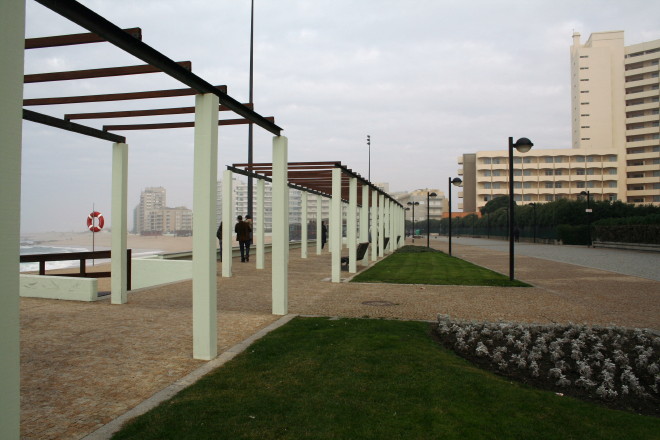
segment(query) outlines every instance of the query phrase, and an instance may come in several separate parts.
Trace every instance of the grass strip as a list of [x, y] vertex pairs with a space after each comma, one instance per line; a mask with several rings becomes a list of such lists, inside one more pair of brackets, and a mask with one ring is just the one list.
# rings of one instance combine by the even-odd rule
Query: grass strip
[[113, 439], [434, 439], [521, 439], [652, 439], [660, 432], [660, 419], [613, 410], [518, 384], [479, 369], [438, 344], [429, 337], [429, 324], [417, 322], [349, 319], [297, 318], [253, 344], [247, 351], [148, 413], [129, 422]]
[[412, 284], [451, 285], [491, 286], [516, 287], [531, 287], [527, 284], [517, 280], [512, 281], [506, 276], [435, 250], [417, 246], [404, 246], [393, 254], [353, 278], [353, 282]]

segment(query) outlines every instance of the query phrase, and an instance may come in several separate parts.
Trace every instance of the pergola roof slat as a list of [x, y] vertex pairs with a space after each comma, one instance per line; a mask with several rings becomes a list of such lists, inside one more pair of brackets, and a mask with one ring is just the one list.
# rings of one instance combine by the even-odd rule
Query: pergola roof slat
[[[31, 74], [24, 75], [24, 83], [33, 83], [94, 78], [140, 74], [157, 73], [162, 71], [158, 68], [148, 64], [142, 65], [114, 67], [71, 71]], [[190, 71], [192, 67], [191, 61], [182, 61], [175, 63]]]
[[257, 124], [268, 131], [279, 136], [282, 129], [262, 116], [244, 106], [233, 98], [221, 92], [200, 77], [178, 65], [172, 60], [150, 46], [136, 39], [111, 22], [84, 6], [73, 0], [36, 0], [41, 4], [73, 22], [97, 34], [109, 42], [142, 60], [201, 93], [212, 93], [217, 96], [221, 104], [225, 105], [239, 115]]
[[[117, 118], [130, 117], [153, 116], [177, 114], [190, 114], [195, 112], [195, 107], [179, 107], [177, 108], [163, 108], [157, 109], [137, 110], [123, 111], [103, 112], [87, 113], [67, 114], [63, 115], [65, 120], [82, 119], [94, 119]], [[227, 106], [219, 105], [219, 111], [228, 111], [230, 110]], [[247, 107], [252, 108], [253, 104], [245, 103]]]
[[[68, 104], [79, 103], [100, 102], [145, 99], [170, 97], [189, 96], [198, 94], [197, 90], [190, 88], [185, 88], [181, 89], [161, 90], [150, 91], [117, 93], [109, 94], [89, 95], [62, 97], [23, 99], [23, 106], [48, 105]], [[227, 92], [227, 85], [217, 85], [216, 89]]]
[[[73, 34], [54, 36], [31, 38], [25, 39], [25, 49], [57, 47], [72, 45], [86, 44], [91, 43], [106, 42], [106, 40], [94, 33], [80, 33], [78, 34]], [[141, 28], [129, 28], [122, 30], [135, 38], [141, 40], [142, 38], [142, 33]]]
[[[165, 129], [194, 127], [195, 123], [194, 121], [192, 122], [178, 122], [164, 123], [142, 124], [109, 125], [103, 125], [103, 131], [114, 131], [137, 130]], [[218, 126], [232, 125], [252, 124], [252, 121], [245, 119], [227, 119], [223, 120], [218, 120]], [[274, 117], [267, 117], [264, 119], [274, 122]]]

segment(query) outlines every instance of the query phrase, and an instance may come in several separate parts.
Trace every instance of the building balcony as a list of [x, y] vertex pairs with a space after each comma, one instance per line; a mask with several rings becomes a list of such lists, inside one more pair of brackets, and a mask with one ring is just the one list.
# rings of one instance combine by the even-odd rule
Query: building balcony
[[627, 197], [651, 196], [658, 195], [658, 190], [649, 189], [646, 189], [642, 190], [627, 190], [626, 193]]
[[627, 129], [626, 131], [626, 135], [629, 136], [637, 135], [656, 134], [660, 132], [660, 127], [655, 126], [657, 127], [648, 127], [632, 129]]
[[457, 157], [457, 162], [460, 166], [461, 165], [465, 162], [462, 161], [464, 160], [462, 155], [461, 155]]
[[[658, 139], [643, 139], [645, 140], [631, 141], [627, 141], [626, 144], [626, 148], [635, 148], [651, 146], [656, 146], [660, 144], [660, 140]], [[629, 157], [630, 153], [628, 153]]]
[[626, 183], [631, 185], [638, 184], [649, 184], [658, 183], [658, 178], [656, 177], [650, 176], [646, 176], [644, 177], [632, 178], [628, 178], [626, 179]]
[[463, 168], [459, 168], [457, 172], [458, 175], [460, 176], [464, 175], [464, 170]]
[[646, 115], [626, 118], [626, 124], [637, 123], [652, 122], [659, 121], [660, 117], [660, 115], [656, 114], [652, 114], [650, 115]]
[[660, 164], [656, 164], [648, 163], [649, 164], [641, 165], [630, 165], [626, 167], [627, 171], [631, 172], [655, 171], [660, 170]]
[[625, 85], [626, 88], [643, 86], [657, 84], [659, 79], [655, 78], [647, 78], [645, 79], [630, 81], [626, 82]]
[[649, 102], [651, 103], [636, 104], [630, 105], [626, 105], [626, 112], [634, 111], [649, 110], [657, 109], [658, 107], [658, 103], [656, 102]]
[[[625, 98], [626, 100], [633, 99], [637, 99], [654, 97], [658, 97], [660, 93], [658, 89], [654, 89], [656, 90], [648, 90], [640, 92], [634, 93], [630, 93], [626, 94]], [[657, 102], [656, 105], [657, 107]]]
[[[659, 67], [655, 66], [646, 66], [640, 68], [628, 70], [625, 71], [626, 76], [636, 75], [641, 74], [653, 72], [657, 72]], [[634, 62], [637, 62], [636, 58]]]

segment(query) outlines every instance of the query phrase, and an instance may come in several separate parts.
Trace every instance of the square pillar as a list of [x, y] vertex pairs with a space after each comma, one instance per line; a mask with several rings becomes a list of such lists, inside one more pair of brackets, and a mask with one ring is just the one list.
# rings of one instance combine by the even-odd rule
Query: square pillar
[[307, 199], [308, 195], [304, 190], [301, 194], [301, 251], [301, 258], [306, 259], [308, 256], [308, 231], [307, 212], [308, 206]]
[[20, 328], [19, 289], [20, 227], [21, 171], [23, 79], [24, 69], [25, 4], [23, 0], [0, 2], [0, 27], [2, 34], [0, 41], [0, 55], [3, 61], [0, 67], [0, 115], [0, 143], [2, 147], [2, 157], [0, 161], [0, 247], [0, 284], [2, 288], [0, 301], [0, 439], [18, 440], [20, 435]]
[[194, 359], [211, 360], [217, 356], [217, 287], [216, 226], [215, 222], [217, 186], [218, 140], [218, 97], [213, 94], [202, 94], [195, 97], [194, 158], [193, 207], [193, 253], [192, 268], [193, 290], [193, 355]]
[[113, 147], [112, 160], [112, 187], [111, 220], [112, 231], [111, 240], [111, 304], [123, 304], [127, 302], [127, 231], [127, 208], [128, 146], [124, 143], [115, 143]]
[[329, 237], [330, 247], [332, 254], [332, 264], [331, 281], [337, 283], [341, 281], [341, 251], [342, 233], [341, 228], [342, 224], [341, 175], [341, 169], [336, 167], [332, 169], [332, 186], [331, 213]]
[[317, 255], [320, 255], [322, 251], [322, 241], [321, 243], [322, 231], [321, 227], [322, 219], [322, 203], [323, 199], [321, 195], [317, 195], [316, 216], [316, 251]]
[[221, 221], [223, 225], [222, 238], [223, 243], [222, 250], [222, 264], [221, 269], [222, 277], [232, 277], [233, 251], [234, 216], [233, 207], [233, 173], [230, 169], [223, 172], [222, 189], [222, 216]]
[[288, 269], [289, 247], [289, 216], [288, 161], [288, 139], [283, 136], [274, 136], [273, 141], [272, 166], [272, 313], [276, 315], [286, 315], [288, 311]]
[[384, 197], [384, 237], [389, 237], [390, 239], [387, 246], [383, 251], [389, 254], [393, 240], [392, 237], [390, 225], [390, 200]]
[[253, 235], [256, 239], [256, 269], [264, 269], [265, 261], [265, 247], [264, 243], [265, 233], [265, 214], [264, 216], [265, 208], [265, 182], [262, 178], [257, 181], [257, 194], [256, 219], [253, 220], [255, 224], [255, 230]]
[[380, 194], [379, 193], [378, 200], [378, 257], [384, 257], [384, 223], [385, 225], [384, 218], [384, 195]]
[[349, 181], [349, 203], [347, 221], [347, 237], [349, 256], [349, 273], [356, 273], [357, 271], [356, 253], [357, 249], [357, 178], [351, 177]]
[[[360, 229], [359, 242], [363, 243], [369, 241], [369, 187], [366, 185], [362, 185], [362, 203], [360, 211]], [[369, 250], [367, 250], [364, 257], [361, 261], [361, 265], [368, 266], [369, 262]]]
[[378, 219], [378, 192], [374, 190], [372, 193], [371, 217], [370, 236], [370, 245], [372, 254], [372, 260], [375, 262], [378, 258], [377, 247], [378, 249], [378, 238], [379, 236], [377, 223]]

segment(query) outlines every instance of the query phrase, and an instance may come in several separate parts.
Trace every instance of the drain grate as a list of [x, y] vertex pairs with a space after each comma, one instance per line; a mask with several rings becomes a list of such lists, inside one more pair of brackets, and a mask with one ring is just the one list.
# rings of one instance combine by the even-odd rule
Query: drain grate
[[398, 305], [398, 304], [388, 301], [366, 301], [362, 302], [363, 305], [376, 306], [393, 306]]

